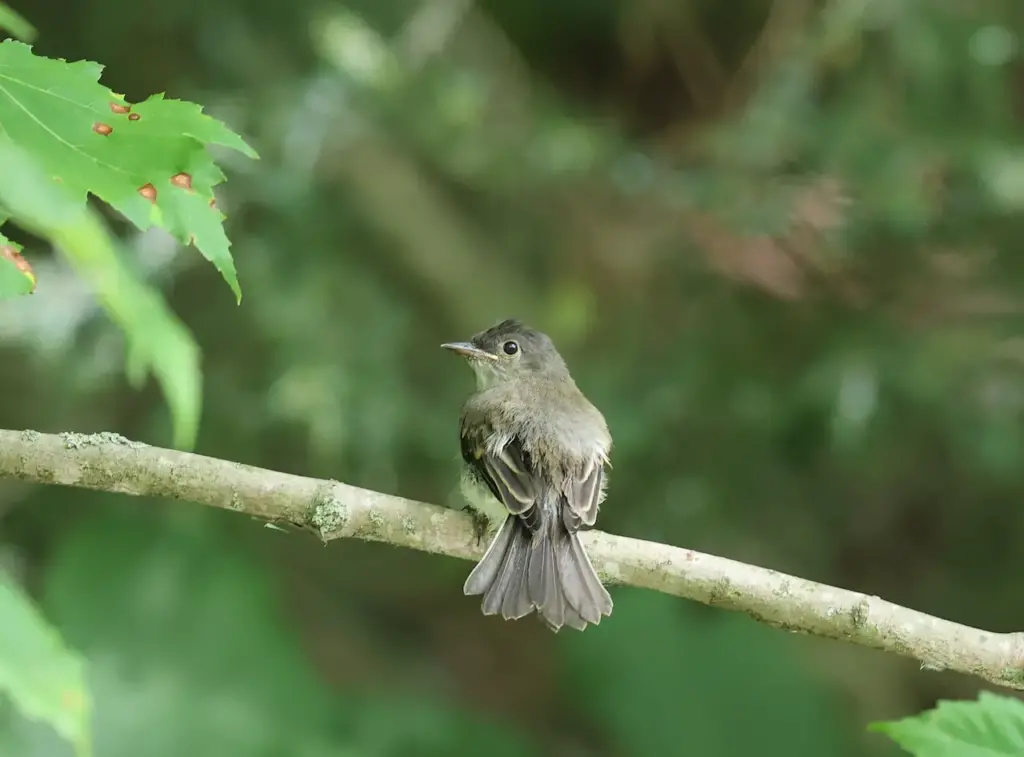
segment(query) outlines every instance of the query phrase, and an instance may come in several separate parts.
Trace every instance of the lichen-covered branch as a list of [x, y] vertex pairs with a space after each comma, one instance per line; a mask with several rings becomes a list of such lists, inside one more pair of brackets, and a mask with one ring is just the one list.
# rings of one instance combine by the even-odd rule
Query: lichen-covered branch
[[[329, 481], [313, 479], [133, 442], [115, 434], [79, 435], [0, 430], [0, 478], [77, 487], [127, 494], [184, 500], [241, 512], [270, 521], [312, 528], [324, 539], [357, 538], [466, 559], [479, 558], [483, 545], [476, 544], [472, 521], [461, 512]], [[746, 612], [757, 620], [793, 631], [838, 639], [915, 658], [927, 669], [960, 671], [1008, 687], [1024, 690], [1024, 633], [990, 633], [924, 614], [880, 599], [750, 565], [681, 548], [591, 530], [582, 537], [598, 571], [608, 582], [642, 587], [728, 609]]]

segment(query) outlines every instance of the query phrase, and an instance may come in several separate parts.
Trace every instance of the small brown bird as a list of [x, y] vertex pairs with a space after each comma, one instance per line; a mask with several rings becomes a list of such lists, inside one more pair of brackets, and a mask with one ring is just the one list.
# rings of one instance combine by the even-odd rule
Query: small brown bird
[[594, 526], [605, 492], [608, 457], [612, 442], [604, 417], [579, 390], [550, 338], [515, 320], [506, 320], [466, 341], [441, 345], [465, 357], [477, 377], [477, 390], [463, 406], [459, 427], [463, 460], [462, 491], [472, 510], [499, 528], [487, 550], [464, 584], [465, 595], [483, 595], [482, 610], [485, 615], [500, 614], [507, 619], [520, 619], [535, 610], [554, 632], [565, 626], [580, 630], [612, 613], [613, 601], [598, 577], [578, 537], [579, 529]]

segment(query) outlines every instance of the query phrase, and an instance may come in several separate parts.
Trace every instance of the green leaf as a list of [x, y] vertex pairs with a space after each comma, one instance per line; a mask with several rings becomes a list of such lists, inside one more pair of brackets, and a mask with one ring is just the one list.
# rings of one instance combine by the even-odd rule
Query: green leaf
[[940, 701], [936, 708], [902, 720], [875, 723], [870, 726], [871, 730], [886, 733], [905, 750], [916, 757], [1003, 757], [1024, 755], [1024, 703], [1015, 698], [982, 692], [977, 701]]
[[32, 718], [46, 722], [73, 744], [80, 755], [90, 754], [90, 703], [85, 684], [84, 667], [78, 655], [66, 646], [60, 636], [36, 609], [31, 600], [0, 573], [0, 669], [0, 691], [6, 692], [22, 712]]
[[19, 270], [15, 263], [0, 254], [0, 300], [7, 299], [31, 293], [34, 285], [31, 277]]
[[77, 271], [93, 288], [104, 308], [125, 334], [128, 354], [127, 363], [137, 379], [150, 369], [160, 384], [169, 404], [173, 421], [175, 446], [188, 448], [195, 443], [201, 411], [201, 377], [198, 348], [188, 330], [167, 307], [160, 294], [137, 279], [120, 258], [115, 245], [101, 221], [83, 204], [72, 198], [64, 187], [49, 180], [30, 156], [0, 138], [0, 201], [19, 223], [52, 240], [66, 256]]
[[35, 276], [20, 257], [20, 245], [14, 244], [0, 233], [0, 300], [6, 299], [31, 293], [35, 287]]
[[[223, 216], [214, 206], [213, 188], [225, 179], [206, 147], [211, 144], [228, 147], [253, 158], [259, 157], [244, 140], [195, 104], [155, 95], [133, 106], [98, 82], [103, 67], [90, 61], [67, 62], [34, 55], [30, 46], [10, 40], [0, 43], [0, 123], [9, 140], [35, 157], [49, 175], [59, 179], [80, 202], [91, 192], [125, 214], [141, 230], [160, 225], [185, 244], [194, 244], [219, 270], [240, 302], [241, 294], [228, 240], [221, 227]], [[139, 192], [149, 184], [149, 198]]]
[[29, 42], [33, 41], [37, 34], [37, 30], [24, 18], [5, 3], [0, 2], [0, 30], [5, 30], [19, 39]]

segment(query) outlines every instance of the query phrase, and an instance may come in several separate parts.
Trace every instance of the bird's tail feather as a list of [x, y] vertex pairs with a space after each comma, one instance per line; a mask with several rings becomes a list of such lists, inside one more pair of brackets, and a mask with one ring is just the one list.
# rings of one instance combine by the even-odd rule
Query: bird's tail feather
[[482, 610], [485, 615], [501, 614], [505, 619], [518, 619], [529, 613], [532, 609], [526, 578], [530, 555], [530, 534], [515, 516], [509, 516], [492, 541], [486, 552], [465, 582], [464, 591], [466, 595], [483, 595]]
[[494, 538], [483, 557], [467, 579], [463, 591], [468, 595], [483, 595], [482, 610], [485, 614], [500, 614], [507, 619], [518, 619], [537, 609], [544, 623], [557, 632], [564, 625], [581, 631], [590, 623], [596, 624], [612, 611], [612, 600], [597, 575], [577, 535], [568, 531], [559, 518], [552, 518], [533, 534], [519, 518], [510, 515]]
[[587, 623], [598, 624], [602, 616], [610, 615], [613, 608], [612, 598], [602, 583], [585, 551], [577, 533], [570, 532], [559, 522], [559, 542], [556, 550], [561, 586], [565, 596], [565, 602], [571, 608]]

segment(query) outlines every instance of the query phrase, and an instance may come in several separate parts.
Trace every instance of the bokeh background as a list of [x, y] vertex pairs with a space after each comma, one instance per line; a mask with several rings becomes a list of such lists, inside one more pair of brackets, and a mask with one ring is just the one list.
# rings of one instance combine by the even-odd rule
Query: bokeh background
[[[437, 347], [512, 315], [553, 335], [584, 390], [606, 414], [617, 443], [603, 529], [732, 557], [875, 595], [983, 629], [1023, 629], [1024, 291], [1024, 90], [1020, 54], [1024, 7], [1017, 1], [711, 0], [291, 0], [45, 0], [13, 5], [39, 27], [38, 53], [104, 62], [106, 84], [136, 101], [157, 90], [196, 101], [250, 139], [262, 161], [226, 156], [230, 182], [219, 189], [245, 298], [240, 308], [212, 266], [159, 231], [138, 235], [116, 220], [134, 259], [194, 332], [205, 354], [201, 453], [457, 506], [457, 409], [473, 386], [467, 367]], [[978, 680], [920, 670], [910, 660], [763, 627], [743, 616], [620, 587], [613, 618], [581, 635], [485, 618], [460, 589], [470, 564], [379, 545], [320, 542], [198, 506], [7, 483], [0, 487], [0, 558], [89, 662], [99, 757], [425, 757], [459, 755], [882, 757], [898, 751], [864, 726], [978, 692]], [[135, 392], [124, 382], [122, 338], [62, 262], [39, 243], [26, 248], [42, 283], [36, 296], [0, 309], [0, 428], [118, 432], [155, 444], [170, 444], [169, 416], [155, 385]], [[0, 710], [0, 754], [58, 757], [70, 751], [47, 731]]]

